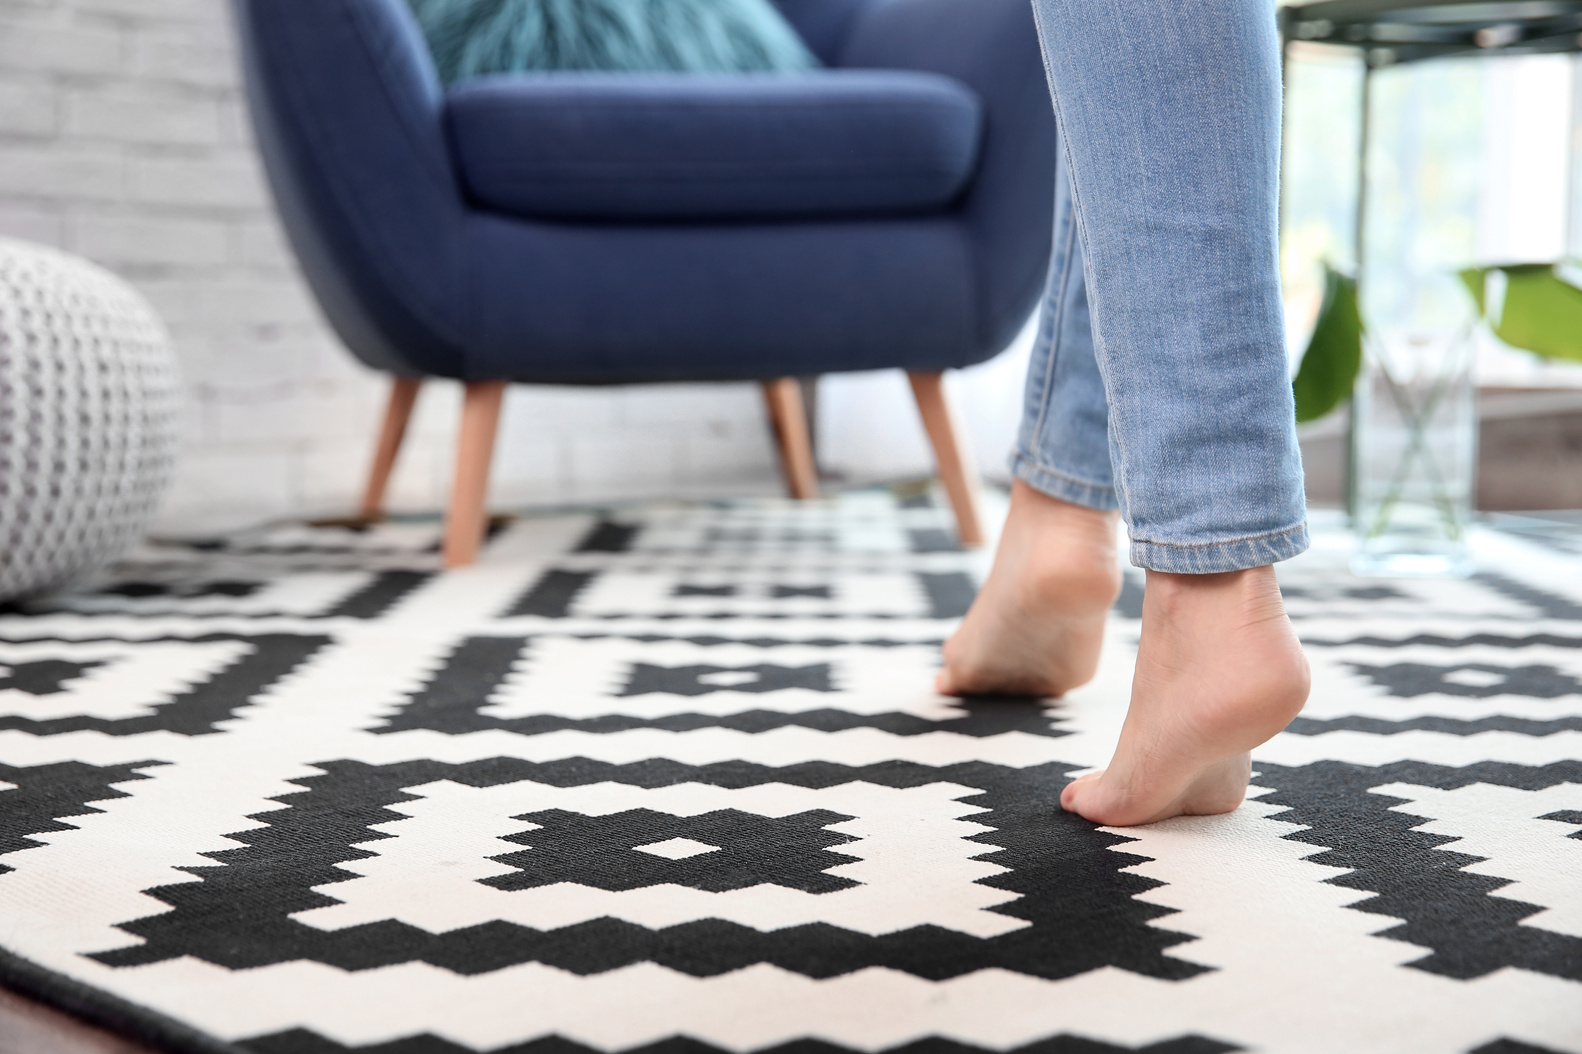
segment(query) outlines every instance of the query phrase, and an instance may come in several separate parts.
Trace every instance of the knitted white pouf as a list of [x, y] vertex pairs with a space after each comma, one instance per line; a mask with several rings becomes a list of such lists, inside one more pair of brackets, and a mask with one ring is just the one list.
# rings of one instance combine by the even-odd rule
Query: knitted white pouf
[[87, 574], [122, 554], [147, 528], [168, 485], [178, 442], [179, 389], [175, 361], [162, 323], [147, 302], [126, 283], [101, 268], [51, 249], [0, 237], [0, 602], [52, 590]]

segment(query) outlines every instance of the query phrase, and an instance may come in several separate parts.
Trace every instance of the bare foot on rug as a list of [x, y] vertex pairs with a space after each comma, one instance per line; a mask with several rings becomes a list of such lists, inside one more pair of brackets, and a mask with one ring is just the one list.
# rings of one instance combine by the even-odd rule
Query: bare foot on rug
[[1010, 510], [989, 577], [959, 628], [944, 646], [944, 663], [935, 688], [945, 695], [1013, 694], [1018, 695], [1060, 695], [1090, 680], [1095, 673], [1107, 612], [1119, 593], [1121, 581], [1116, 551], [1117, 514], [1090, 509], [1046, 496], [1018, 480], [1013, 485]]
[[1207, 815], [1233, 811], [1243, 799], [1250, 776], [1250, 750], [1273, 737], [1294, 718], [1308, 698], [1310, 670], [1284, 608], [1272, 566], [1216, 575], [1178, 575], [1149, 571], [1144, 602], [1142, 632], [1131, 701], [1116, 753], [1107, 770], [1077, 779], [1062, 792], [1061, 806], [1099, 824], [1115, 826], [1146, 824], [1177, 815]]

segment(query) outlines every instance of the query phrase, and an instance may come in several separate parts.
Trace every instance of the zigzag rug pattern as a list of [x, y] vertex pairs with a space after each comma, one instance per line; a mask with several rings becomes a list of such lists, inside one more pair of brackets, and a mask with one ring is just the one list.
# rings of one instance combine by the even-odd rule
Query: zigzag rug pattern
[[923, 1054], [1273, 1051], [1582, 1054], [1582, 556], [1570, 541], [1480, 532], [1483, 573], [1468, 581], [1361, 581], [1345, 573], [1345, 538], [1321, 531], [1314, 551], [1282, 568], [1282, 587], [1316, 670], [1313, 701], [1288, 730], [1256, 753], [1253, 796], [1237, 813], [1122, 831], [1098, 828], [1057, 808], [1063, 783], [1106, 760], [1125, 709], [1140, 617], [1141, 576], [1128, 578], [1097, 681], [1063, 699], [943, 699], [930, 690], [939, 644], [971, 600], [985, 557], [953, 549], [944, 513], [929, 501], [870, 490], [811, 505], [754, 501], [519, 518], [495, 532], [478, 567], [439, 574], [434, 523], [276, 527], [198, 543], [149, 544], [84, 591], [0, 613], [0, 981], [183, 1054]]

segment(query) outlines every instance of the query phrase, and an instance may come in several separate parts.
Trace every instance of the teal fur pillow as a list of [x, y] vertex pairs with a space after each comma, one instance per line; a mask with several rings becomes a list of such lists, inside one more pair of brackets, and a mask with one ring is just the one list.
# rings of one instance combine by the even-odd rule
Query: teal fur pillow
[[485, 73], [562, 70], [729, 72], [806, 70], [819, 63], [769, 0], [409, 0], [425, 33], [442, 80], [448, 84]]

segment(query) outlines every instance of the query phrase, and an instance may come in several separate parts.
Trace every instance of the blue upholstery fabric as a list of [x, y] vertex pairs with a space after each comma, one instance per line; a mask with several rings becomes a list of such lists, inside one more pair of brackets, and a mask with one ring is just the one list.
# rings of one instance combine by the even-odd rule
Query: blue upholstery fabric
[[967, 188], [946, 206], [922, 213], [800, 220], [568, 222], [516, 217], [468, 201], [445, 132], [443, 93], [405, 0], [234, 0], [257, 132], [286, 227], [317, 296], [350, 350], [373, 367], [402, 373], [529, 382], [612, 383], [660, 380], [746, 379], [889, 367], [929, 369], [969, 365], [997, 353], [1033, 308], [1049, 261], [1055, 160], [1054, 126], [1027, 0], [782, 0], [781, 7], [800, 32], [812, 27], [840, 36], [809, 45], [848, 67], [918, 70], [955, 78], [981, 99], [984, 124], [978, 163]]
[[868, 6], [874, 0], [773, 0], [775, 5], [801, 36], [810, 49], [824, 65], [834, 65], [851, 23], [858, 11]]
[[315, 295], [346, 346], [367, 365], [400, 373], [457, 376], [457, 364], [465, 361], [463, 307], [468, 216], [439, 121], [443, 94], [422, 36], [403, 0], [250, 0], [236, 7], [254, 127], [282, 220]]
[[479, 207], [514, 216], [619, 219], [759, 219], [938, 211], [956, 198], [975, 170], [981, 123], [979, 102], [961, 83], [933, 74], [878, 70], [824, 72], [798, 75], [572, 74], [491, 77], [474, 80], [450, 92], [446, 107], [456, 159], [465, 187]]
[[844, 67], [924, 70], [951, 77], [973, 89], [985, 106], [986, 122], [977, 177], [956, 216], [973, 248], [979, 301], [976, 339], [983, 359], [1008, 345], [1042, 292], [1047, 274], [1052, 234], [1056, 127], [1035, 24], [1026, 0], [882, 0], [866, 5], [849, 30], [837, 63]]

